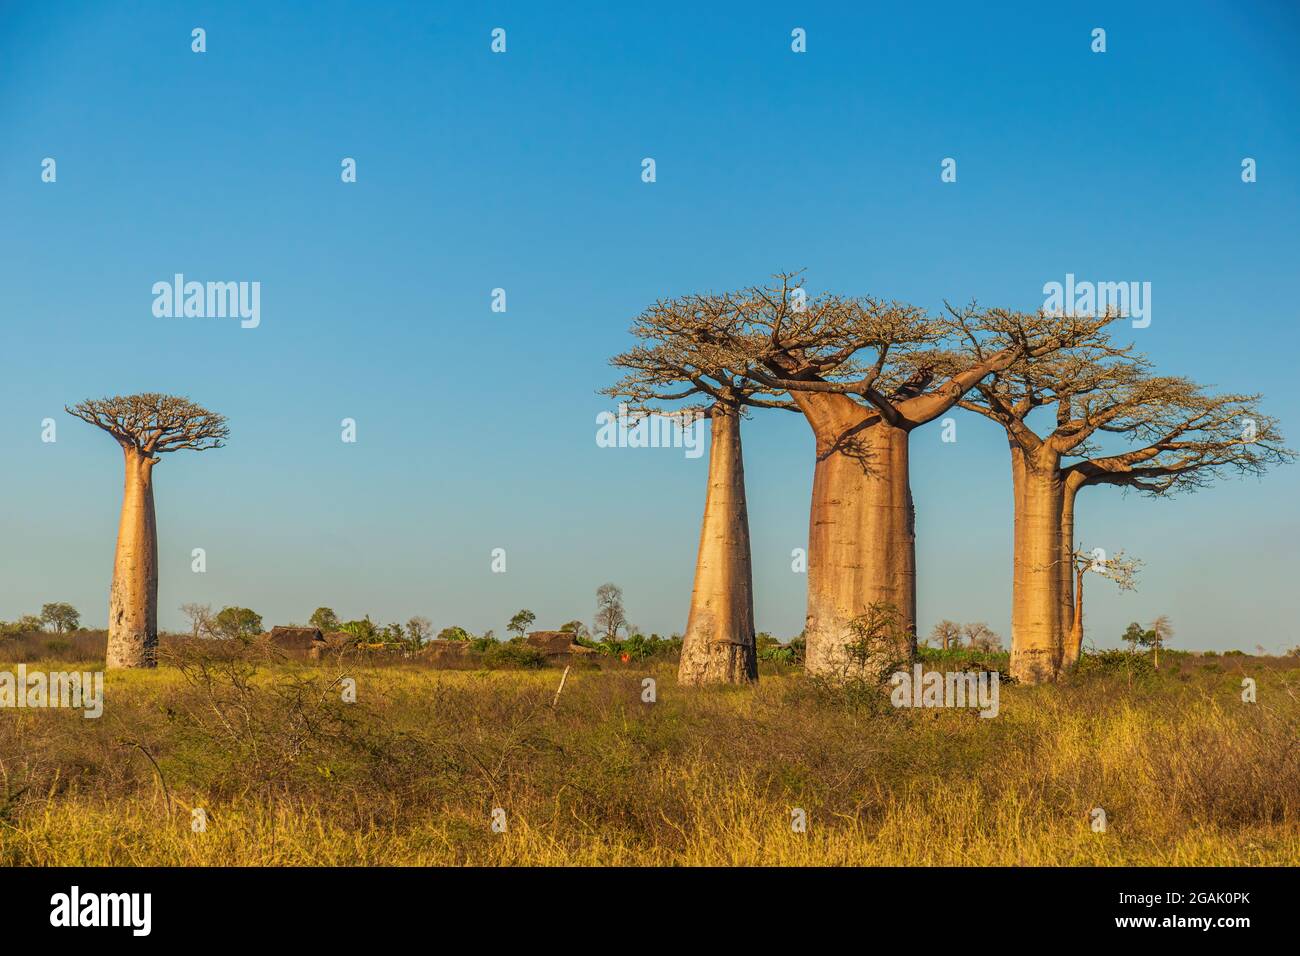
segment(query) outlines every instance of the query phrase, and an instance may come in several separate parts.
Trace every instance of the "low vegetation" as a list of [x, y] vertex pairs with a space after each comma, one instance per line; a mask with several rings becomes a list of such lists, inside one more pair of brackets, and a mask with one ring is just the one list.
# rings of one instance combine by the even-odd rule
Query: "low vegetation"
[[[1089, 655], [1071, 676], [1052, 686], [1003, 685], [999, 717], [985, 720], [969, 709], [894, 710], [878, 695], [829, 686], [784, 660], [765, 658], [757, 687], [679, 687], [671, 654], [624, 662], [620, 653], [584, 655], [554, 706], [560, 673], [535, 661], [483, 660], [458, 671], [435, 668], [423, 660], [346, 654], [315, 663], [289, 658], [263, 640], [163, 640], [159, 669], [109, 672], [103, 718], [89, 719], [69, 710], [11, 710], [0, 723], [0, 865], [621, 864], [1285, 864], [1300, 857], [1300, 659], [1163, 653], [1159, 671], [1147, 656], [1118, 651]], [[33, 639], [0, 643], [3, 658], [56, 669], [90, 651], [95, 637], [43, 635], [73, 645], [45, 655]], [[1005, 652], [924, 649], [924, 667], [1008, 667]], [[1097, 806], [1106, 811], [1107, 832], [1094, 832], [1089, 816]], [[1257, 703], [1242, 702], [1243, 677], [1257, 681]], [[795, 809], [806, 814], [806, 833], [791, 829]], [[497, 808], [504, 812], [504, 833], [491, 826]]]

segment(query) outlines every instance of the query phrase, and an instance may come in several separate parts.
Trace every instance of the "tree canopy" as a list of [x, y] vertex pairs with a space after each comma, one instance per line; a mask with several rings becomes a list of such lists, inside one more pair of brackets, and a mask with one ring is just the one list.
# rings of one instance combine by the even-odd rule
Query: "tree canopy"
[[185, 449], [201, 451], [221, 447], [229, 434], [226, 418], [195, 403], [187, 398], [156, 393], [140, 393], [131, 395], [88, 400], [64, 408], [68, 413], [109, 433], [125, 448], [149, 457]]
[[72, 632], [78, 628], [80, 619], [79, 612], [70, 604], [63, 602], [46, 603], [41, 609], [40, 620], [60, 633]]

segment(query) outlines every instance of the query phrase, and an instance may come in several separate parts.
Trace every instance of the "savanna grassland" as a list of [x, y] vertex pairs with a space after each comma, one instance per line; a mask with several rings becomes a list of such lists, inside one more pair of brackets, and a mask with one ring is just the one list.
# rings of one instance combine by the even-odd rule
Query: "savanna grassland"
[[[1279, 865], [1300, 863], [1300, 659], [1206, 658], [1171, 653], [1156, 674], [1143, 659], [1112, 655], [1052, 686], [1002, 685], [999, 716], [982, 720], [974, 710], [895, 710], [878, 690], [830, 690], [791, 668], [765, 663], [758, 688], [680, 688], [670, 661], [574, 668], [554, 709], [559, 670], [439, 670], [414, 662], [288, 660], [262, 644], [167, 642], [157, 671], [109, 671], [101, 719], [62, 709], [0, 711], [0, 865], [683, 864]], [[1242, 676], [1258, 680], [1258, 703], [1241, 701]], [[1097, 806], [1106, 812], [1107, 832], [1093, 832], [1088, 813]], [[807, 832], [791, 832], [792, 808], [806, 811]], [[66, 653], [28, 668], [69, 669]], [[343, 677], [355, 679], [356, 703], [342, 701]], [[658, 683], [655, 703], [642, 700], [647, 675]], [[491, 829], [493, 808], [505, 810], [506, 832]], [[206, 831], [192, 831], [195, 807], [206, 814]]]

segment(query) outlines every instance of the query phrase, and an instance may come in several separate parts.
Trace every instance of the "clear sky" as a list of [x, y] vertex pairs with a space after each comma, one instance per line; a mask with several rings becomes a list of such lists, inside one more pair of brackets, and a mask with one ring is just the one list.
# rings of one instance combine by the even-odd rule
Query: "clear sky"
[[[904, 299], [935, 310], [947, 299], [1035, 309], [1049, 280], [1151, 281], [1152, 325], [1130, 332], [1162, 369], [1235, 390], [1258, 391], [1300, 445], [1297, 279], [1300, 215], [1300, 18], [1291, 4], [412, 4], [17, 3], [0, 6], [0, 486], [0, 619], [70, 600], [90, 625], [104, 626], [122, 480], [120, 454], [109, 437], [61, 412], [78, 399], [144, 390], [182, 393], [230, 417], [228, 448], [168, 456], [156, 471], [163, 627], [182, 626], [181, 602], [250, 605], [270, 624], [304, 620], [318, 604], [390, 622], [416, 614], [497, 634], [520, 606], [536, 610], [540, 627], [592, 616], [597, 585], [620, 583], [632, 622], [662, 634], [684, 629], [708, 461], [671, 450], [597, 448], [595, 419], [631, 318], [654, 298], [758, 283], [777, 270], [807, 267], [809, 289]], [[1088, 547], [1123, 548], [1146, 562], [1136, 594], [1097, 580], [1089, 588], [1089, 639], [1114, 646], [1126, 622], [1170, 614], [1179, 647], [1288, 647], [1300, 642], [1299, 466], [1164, 502], [1093, 488], [1081, 498], [1079, 536]], [[921, 631], [941, 617], [984, 622], [1010, 637], [1011, 493], [1005, 439], [995, 425], [961, 414], [954, 445], [933, 425], [913, 434]], [[800, 417], [774, 411], [745, 423], [758, 626], [787, 638], [803, 626], [805, 577], [791, 572], [791, 549], [805, 545], [813, 442]], [[177, 273], [196, 280], [261, 282], [261, 323], [153, 316], [151, 287]], [[340, 181], [342, 158], [357, 160], [357, 183]], [[506, 574], [491, 573], [491, 549], [506, 549]], [[957, 159], [957, 183], [939, 181], [945, 157]], [[1242, 183], [1242, 158], [1257, 160], [1258, 182]], [[206, 29], [207, 53], [191, 52], [192, 28]], [[191, 572], [191, 550], [206, 549], [207, 573]], [[793, 28], [807, 30], [807, 53], [791, 52]], [[341, 441], [341, 419], [357, 420], [357, 442]], [[494, 27], [506, 29], [507, 53], [490, 51]], [[57, 419], [57, 442], [40, 440], [45, 417]], [[1093, 28], [1106, 29], [1106, 53], [1091, 52]], [[657, 182], [641, 182], [643, 158], [656, 160]], [[489, 308], [496, 287], [507, 291], [506, 313]], [[56, 182], [41, 182], [44, 158], [56, 159]]]

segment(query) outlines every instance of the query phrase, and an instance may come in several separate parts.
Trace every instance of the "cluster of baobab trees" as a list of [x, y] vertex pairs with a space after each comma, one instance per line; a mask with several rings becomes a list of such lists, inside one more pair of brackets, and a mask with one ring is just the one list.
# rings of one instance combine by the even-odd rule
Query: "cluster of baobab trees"
[[816, 442], [807, 557], [806, 669], [833, 680], [874, 677], [916, 654], [915, 514], [909, 479], [910, 433], [958, 407], [985, 416], [1005, 428], [1010, 456], [1014, 521], [1011, 672], [1027, 684], [1052, 680], [1079, 657], [1082, 634], [1082, 596], [1077, 577], [1075, 506], [1080, 490], [1106, 484], [1157, 496], [1197, 487], [1225, 474], [1255, 475], [1292, 457], [1276, 422], [1259, 411], [1257, 395], [1212, 393], [1185, 378], [1157, 374], [1143, 355], [1111, 338], [1120, 315], [1077, 316], [950, 305], [938, 316], [901, 302], [828, 294], [809, 298], [799, 274], [781, 274], [770, 284], [728, 293], [691, 295], [655, 303], [636, 319], [631, 330], [639, 343], [610, 360], [626, 374], [603, 393], [624, 400], [639, 414], [704, 415], [711, 430], [708, 484], [693, 591], [679, 672], [683, 683], [744, 683], [757, 677], [750, 549], [740, 425], [751, 409], [785, 409], [805, 416]]
[[[752, 408], [785, 410], [804, 415], [816, 441], [808, 543], [806, 670], [833, 679], [874, 678], [916, 654], [915, 519], [909, 476], [910, 432], [959, 407], [987, 417], [1004, 427], [1010, 452], [1014, 513], [1011, 674], [1025, 682], [1049, 681], [1078, 658], [1082, 636], [1082, 573], [1075, 541], [1075, 504], [1081, 489], [1109, 484], [1159, 496], [1202, 485], [1225, 473], [1254, 475], [1291, 458], [1276, 422], [1258, 410], [1256, 395], [1214, 394], [1184, 378], [1156, 374], [1145, 356], [1112, 340], [1110, 331], [1121, 315], [1069, 316], [952, 306], [936, 317], [906, 303], [828, 294], [809, 299], [797, 274], [782, 274], [773, 285], [659, 301], [636, 319], [632, 331], [640, 342], [611, 361], [627, 373], [604, 393], [624, 399], [639, 413], [704, 415], [712, 426], [708, 484], [692, 598], [678, 677], [686, 684], [743, 683], [757, 679], [751, 560], [740, 425]], [[66, 411], [108, 433], [123, 450], [125, 482], [110, 598], [107, 667], [152, 667], [156, 660], [158, 563], [152, 472], [165, 453], [220, 448], [229, 434], [225, 418], [182, 397], [148, 393], [80, 402]]]

